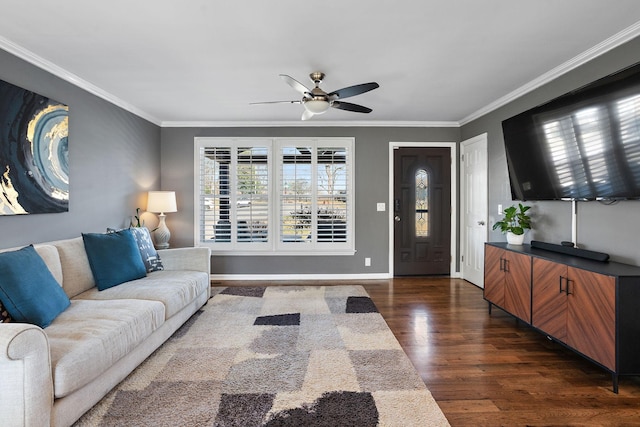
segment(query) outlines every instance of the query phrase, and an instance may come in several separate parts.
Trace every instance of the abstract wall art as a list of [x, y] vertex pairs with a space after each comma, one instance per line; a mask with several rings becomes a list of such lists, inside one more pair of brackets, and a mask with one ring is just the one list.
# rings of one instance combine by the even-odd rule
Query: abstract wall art
[[69, 203], [68, 106], [43, 96], [0, 80], [0, 215], [30, 214], [68, 212]]

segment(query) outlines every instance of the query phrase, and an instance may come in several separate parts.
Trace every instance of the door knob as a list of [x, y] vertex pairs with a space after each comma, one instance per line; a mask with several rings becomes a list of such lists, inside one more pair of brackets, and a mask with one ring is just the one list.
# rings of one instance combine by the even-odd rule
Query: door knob
[[394, 217], [394, 221], [396, 222], [400, 222], [401, 220], [400, 216], [395, 215], [397, 216]]
[[482, 221], [478, 221], [478, 225], [482, 225], [481, 226], [485, 225], [485, 222], [481, 220]]

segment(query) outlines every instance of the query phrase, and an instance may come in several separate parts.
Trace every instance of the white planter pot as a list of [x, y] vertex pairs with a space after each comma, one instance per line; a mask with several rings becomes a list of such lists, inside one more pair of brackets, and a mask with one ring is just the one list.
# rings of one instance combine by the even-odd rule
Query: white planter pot
[[520, 235], [513, 234], [513, 233], [508, 231], [506, 234], [507, 238], [507, 243], [511, 245], [523, 245], [524, 239], [524, 234]]

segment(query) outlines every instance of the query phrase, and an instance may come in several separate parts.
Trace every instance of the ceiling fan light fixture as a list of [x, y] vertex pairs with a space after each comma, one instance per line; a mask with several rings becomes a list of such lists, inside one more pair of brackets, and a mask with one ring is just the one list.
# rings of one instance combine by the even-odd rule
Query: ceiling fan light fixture
[[327, 100], [321, 99], [311, 99], [303, 102], [305, 109], [311, 113], [316, 114], [321, 114], [325, 112], [330, 108], [330, 104]]
[[359, 84], [342, 88], [338, 90], [328, 93], [319, 87], [325, 77], [324, 73], [318, 72], [314, 72], [309, 76], [316, 86], [311, 89], [309, 89], [301, 83], [289, 76], [281, 73], [280, 77], [290, 86], [302, 95], [302, 99], [299, 98], [295, 101], [277, 101], [250, 103], [255, 104], [290, 103], [301, 104], [305, 107], [301, 119], [308, 120], [317, 114], [322, 114], [332, 107], [336, 109], [362, 113], [370, 113], [372, 109], [360, 105], [342, 101], [342, 99], [351, 97], [368, 92], [379, 87], [378, 83], [374, 82]]

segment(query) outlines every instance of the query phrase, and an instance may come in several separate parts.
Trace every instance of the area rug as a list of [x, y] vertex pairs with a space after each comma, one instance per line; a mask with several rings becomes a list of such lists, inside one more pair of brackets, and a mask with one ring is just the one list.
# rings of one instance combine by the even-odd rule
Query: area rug
[[77, 422], [77, 426], [328, 426], [449, 426], [447, 420], [366, 292], [361, 286], [280, 286], [276, 287], [239, 287], [215, 288], [213, 298], [163, 345], [128, 377]]

